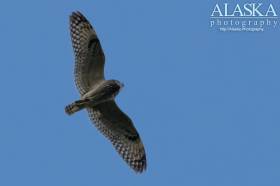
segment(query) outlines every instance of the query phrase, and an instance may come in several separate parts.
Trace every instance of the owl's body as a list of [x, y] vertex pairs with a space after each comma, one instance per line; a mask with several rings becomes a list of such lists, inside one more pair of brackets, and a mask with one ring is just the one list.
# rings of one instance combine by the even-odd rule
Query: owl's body
[[115, 98], [123, 86], [123, 84], [116, 80], [105, 80], [104, 75], [105, 56], [102, 49], [100, 42], [94, 29], [85, 17], [79, 12], [74, 12], [70, 17], [70, 27], [72, 43], [75, 55], [75, 68], [74, 72], [75, 76], [75, 82], [81, 96], [79, 100], [65, 107], [66, 113], [70, 115], [85, 108], [88, 111], [90, 119], [104, 136], [109, 139], [117, 151], [128, 164], [132, 168], [137, 172], [143, 172], [147, 167], [145, 150], [139, 135], [130, 118], [119, 108], [115, 102]]
[[120, 91], [123, 86], [123, 84], [116, 80], [104, 80], [96, 86], [94, 87], [81, 97], [81, 99], [69, 105], [65, 108], [66, 113], [70, 115], [85, 108], [89, 108], [97, 106], [102, 103], [106, 102], [107, 101], [113, 101], [114, 99]]

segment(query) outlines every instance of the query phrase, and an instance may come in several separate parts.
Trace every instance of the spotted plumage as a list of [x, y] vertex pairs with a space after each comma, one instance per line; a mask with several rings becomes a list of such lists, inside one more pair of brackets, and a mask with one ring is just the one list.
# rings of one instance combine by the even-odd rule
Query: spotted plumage
[[99, 40], [95, 31], [87, 19], [79, 12], [73, 12], [70, 18], [70, 31], [75, 57], [75, 67], [74, 71], [75, 77], [75, 82], [81, 96], [81, 99], [65, 107], [66, 113], [70, 115], [82, 109], [86, 109], [92, 122], [103, 135], [110, 140], [116, 150], [127, 163], [132, 168], [137, 172], [143, 172], [146, 168], [147, 164], [145, 150], [143, 144], [137, 131], [133, 124], [132, 120], [123, 112], [120, 109], [115, 102], [115, 98], [123, 86], [123, 84], [116, 80], [105, 80], [104, 75], [104, 69], [105, 57]]

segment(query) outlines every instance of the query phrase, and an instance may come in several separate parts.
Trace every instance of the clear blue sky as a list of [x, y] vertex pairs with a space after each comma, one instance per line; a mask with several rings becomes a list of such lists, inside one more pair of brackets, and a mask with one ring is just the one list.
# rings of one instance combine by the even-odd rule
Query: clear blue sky
[[[0, 75], [1, 93], [0, 146], [0, 185], [7, 186], [70, 186], [115, 185], [132, 186], [149, 185], [232, 186], [271, 186], [280, 185], [280, 65], [280, 27], [261, 33], [224, 33], [209, 29], [209, 17], [216, 1], [166, 1], [92, 0], [88, 1], [60, 0], [39, 1], [31, 0], [20, 1], [8, 0], [1, 2], [0, 13], [1, 22], [0, 47], [1, 52]], [[106, 56], [106, 78], [124, 81], [125, 87], [117, 99], [118, 104], [133, 120], [145, 144], [148, 161], [148, 169], [143, 175], [135, 174], [121, 159], [106, 139], [91, 124], [85, 110], [70, 117], [64, 113], [64, 106], [79, 97], [73, 81], [73, 69], [74, 61], [69, 32], [68, 17], [75, 9], [83, 12], [95, 27], [102, 43]], [[272, 1], [279, 8], [279, 1]]]

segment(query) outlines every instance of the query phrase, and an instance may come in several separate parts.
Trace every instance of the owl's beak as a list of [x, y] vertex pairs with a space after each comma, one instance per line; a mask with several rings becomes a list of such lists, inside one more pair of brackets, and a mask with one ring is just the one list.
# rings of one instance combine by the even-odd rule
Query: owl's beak
[[121, 88], [125, 87], [124, 86], [123, 82], [122, 84], [121, 82]]
[[118, 81], [116, 81], [116, 82], [120, 88], [120, 91], [124, 86], [124, 84], [122, 82]]

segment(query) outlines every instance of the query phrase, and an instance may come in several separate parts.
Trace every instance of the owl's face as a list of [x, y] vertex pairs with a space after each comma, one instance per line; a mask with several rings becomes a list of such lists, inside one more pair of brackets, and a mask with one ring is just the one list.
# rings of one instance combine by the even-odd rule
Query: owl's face
[[106, 82], [108, 88], [109, 86], [109, 89], [108, 89], [115, 98], [124, 86], [124, 84], [117, 80], [110, 80]]
[[115, 82], [119, 87], [119, 92], [124, 86], [125, 85], [121, 82], [117, 80], [114, 80]]

